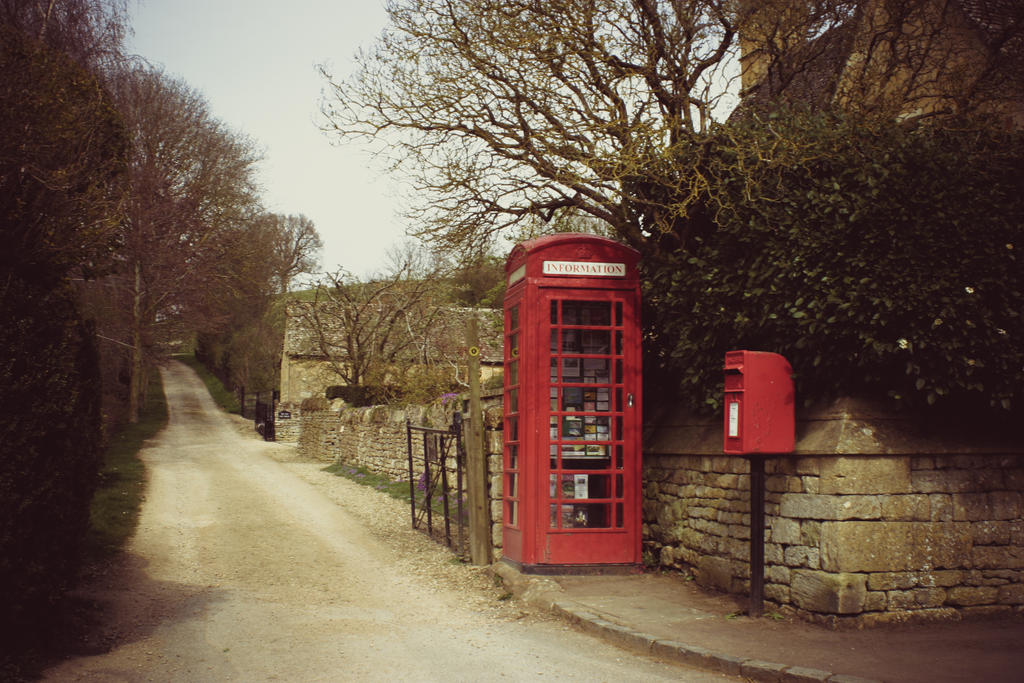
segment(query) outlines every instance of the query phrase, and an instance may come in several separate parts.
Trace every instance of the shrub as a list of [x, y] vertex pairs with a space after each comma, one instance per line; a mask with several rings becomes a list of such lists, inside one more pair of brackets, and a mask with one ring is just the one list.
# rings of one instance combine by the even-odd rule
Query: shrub
[[80, 557], [80, 546], [88, 524], [90, 503], [100, 463], [101, 435], [99, 376], [92, 330], [77, 316], [71, 287], [41, 290], [14, 278], [7, 280], [0, 305], [0, 348], [5, 349], [0, 364], [0, 401], [5, 413], [0, 425], [0, 567], [0, 631], [31, 638], [33, 632], [49, 615], [49, 608], [74, 579]]
[[669, 369], [695, 405], [716, 408], [721, 395], [723, 353], [730, 349], [746, 348], [783, 353], [793, 364], [798, 393], [807, 402], [842, 394], [887, 396], [906, 406], [996, 407], [1001, 413], [1019, 406], [1024, 379], [1024, 269], [1021, 262], [1024, 185], [1019, 170], [1024, 160], [1024, 135], [991, 128], [903, 130], [897, 126], [847, 121], [837, 116], [792, 114], [761, 125], [732, 126], [709, 162], [718, 228], [695, 239], [689, 250], [665, 254], [646, 262], [647, 318], [651, 332], [650, 370]]

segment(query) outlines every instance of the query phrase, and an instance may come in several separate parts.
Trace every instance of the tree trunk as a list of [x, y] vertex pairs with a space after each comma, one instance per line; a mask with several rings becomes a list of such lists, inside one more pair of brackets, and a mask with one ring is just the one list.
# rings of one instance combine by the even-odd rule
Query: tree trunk
[[128, 417], [130, 423], [137, 423], [139, 419], [140, 406], [142, 394], [143, 380], [142, 321], [142, 297], [141, 266], [137, 261], [134, 267], [134, 283], [131, 327], [132, 345], [129, 386]]

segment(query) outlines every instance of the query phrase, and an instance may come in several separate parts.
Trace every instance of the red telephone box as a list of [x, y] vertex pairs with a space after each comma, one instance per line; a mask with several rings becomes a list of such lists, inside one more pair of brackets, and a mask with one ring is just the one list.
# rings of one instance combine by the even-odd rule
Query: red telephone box
[[537, 573], [612, 566], [638, 566], [641, 558], [641, 378], [638, 252], [614, 241], [590, 235], [560, 234], [518, 244], [506, 262], [505, 333], [503, 532], [503, 558], [525, 571]]

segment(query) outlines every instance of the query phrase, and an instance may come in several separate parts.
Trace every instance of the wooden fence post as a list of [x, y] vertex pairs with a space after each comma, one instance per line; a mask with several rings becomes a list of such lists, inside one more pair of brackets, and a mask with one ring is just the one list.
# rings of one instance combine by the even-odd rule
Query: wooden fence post
[[488, 472], [486, 455], [484, 451], [484, 442], [480, 379], [480, 350], [477, 318], [473, 314], [469, 319], [467, 328], [468, 372], [470, 395], [469, 405], [470, 411], [469, 429], [466, 435], [467, 471], [467, 491], [469, 510], [469, 537], [471, 562], [476, 565], [486, 565], [491, 563], [491, 536], [487, 482]]

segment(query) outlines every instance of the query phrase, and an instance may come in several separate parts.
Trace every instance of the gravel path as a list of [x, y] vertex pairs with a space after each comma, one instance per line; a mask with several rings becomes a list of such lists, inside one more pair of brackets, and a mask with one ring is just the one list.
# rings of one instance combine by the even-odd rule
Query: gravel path
[[88, 638], [97, 654], [73, 658], [47, 670], [45, 680], [160, 681], [340, 681], [355, 680], [464, 681], [556, 679], [574, 681], [725, 680], [721, 677], [634, 656], [508, 600], [486, 570], [457, 563], [447, 550], [409, 528], [408, 507], [378, 492], [322, 471], [324, 463], [300, 461], [293, 446], [260, 442], [245, 423], [218, 413], [198, 379], [188, 368], [175, 362], [163, 371], [171, 422], [142, 452], [150, 479], [138, 529], [123, 563], [92, 579], [81, 595], [104, 607], [103, 621]]

